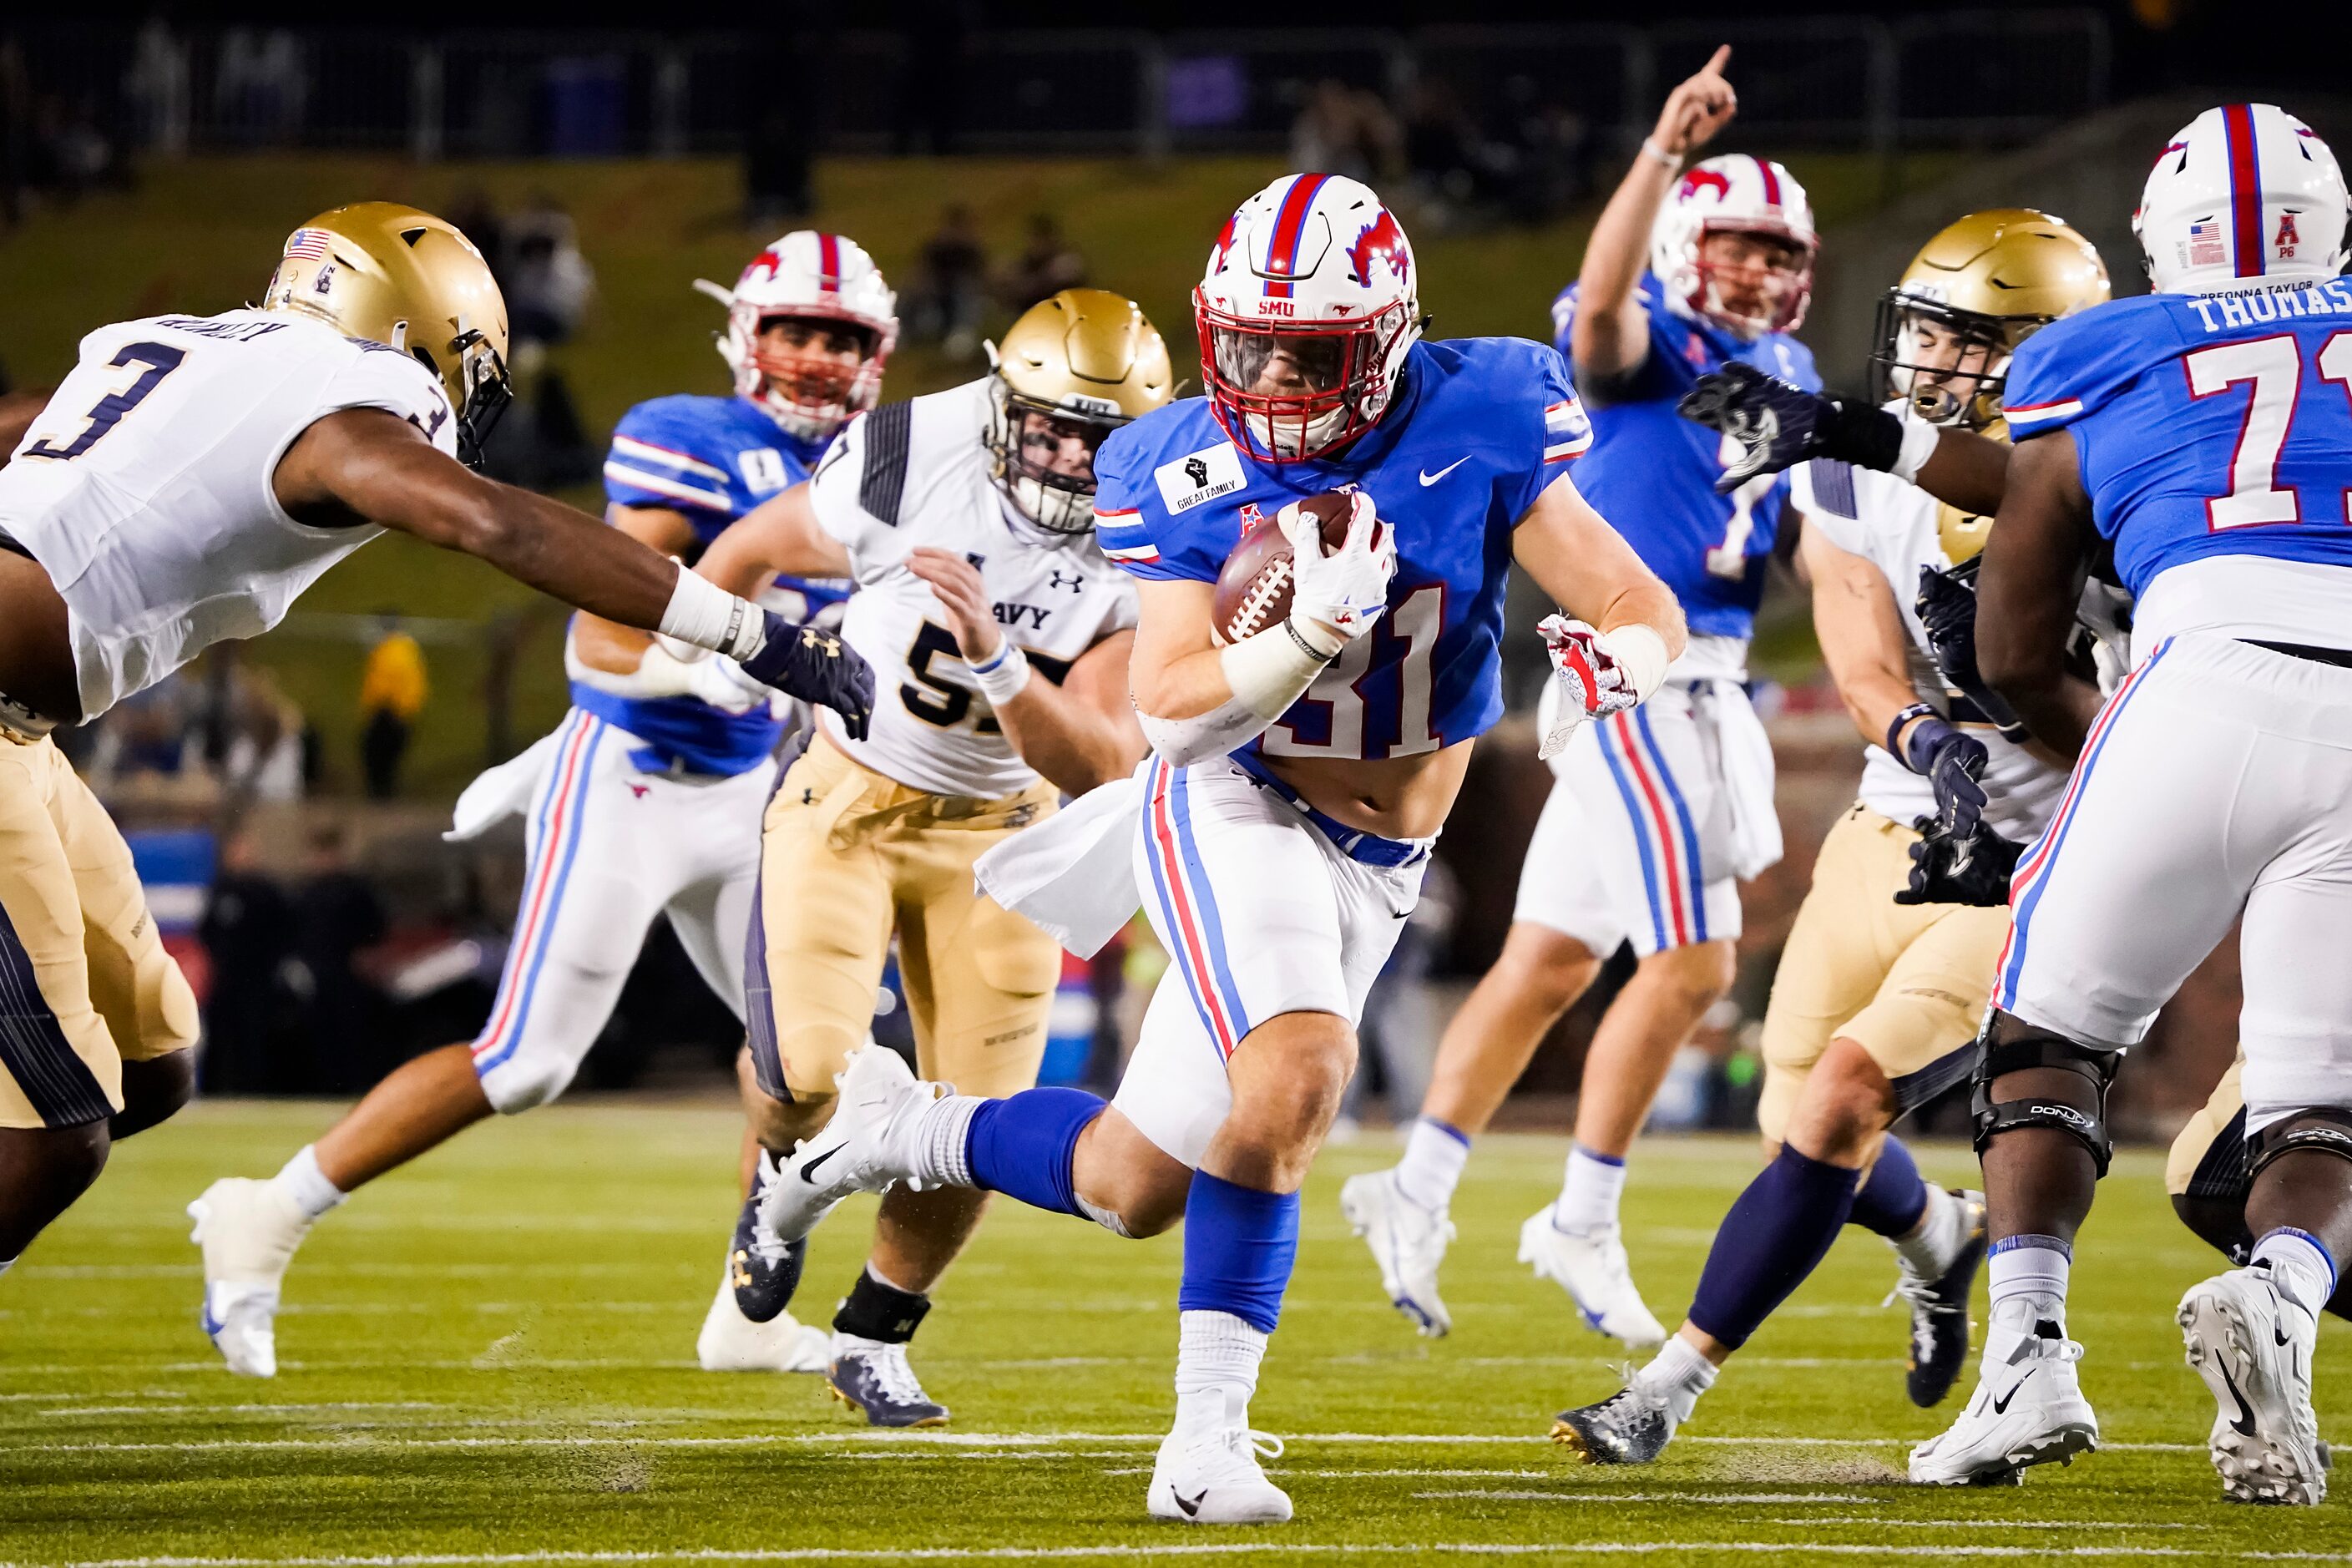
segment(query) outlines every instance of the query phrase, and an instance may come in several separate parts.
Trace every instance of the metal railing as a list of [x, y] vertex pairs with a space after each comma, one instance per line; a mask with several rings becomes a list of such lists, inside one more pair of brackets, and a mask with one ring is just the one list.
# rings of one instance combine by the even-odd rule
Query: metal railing
[[[2019, 142], [2105, 104], [2111, 37], [2096, 11], [1938, 13], [1894, 22], [1850, 17], [1625, 26], [1434, 26], [1413, 31], [1308, 29], [1159, 34], [1130, 30], [976, 32], [950, 57], [897, 32], [844, 30], [810, 44], [752, 33], [393, 31], [52, 24], [16, 29], [34, 90], [149, 153], [278, 146], [406, 151], [415, 156], [671, 156], [736, 150], [755, 110], [773, 110], [779, 92], [824, 92], [823, 103], [801, 109], [822, 151], [881, 152], [912, 143], [980, 152], [1157, 153], [1278, 149], [1317, 85], [1333, 79], [1403, 107], [1421, 80], [1442, 79], [1475, 120], [1535, 108], [1571, 112], [1605, 140], [1638, 140], [1664, 89], [1729, 41], [1747, 134], [1777, 144], [1872, 149]], [[774, 86], [786, 58], [796, 60], [789, 89]]]

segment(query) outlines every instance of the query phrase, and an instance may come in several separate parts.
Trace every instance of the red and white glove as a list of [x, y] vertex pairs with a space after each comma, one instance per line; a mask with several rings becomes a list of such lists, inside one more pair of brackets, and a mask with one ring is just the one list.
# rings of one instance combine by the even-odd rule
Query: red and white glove
[[1556, 613], [1538, 625], [1554, 670], [1553, 679], [1559, 698], [1555, 721], [1539, 743], [1538, 757], [1548, 761], [1564, 749], [1574, 731], [1588, 720], [1601, 719], [1633, 707], [1642, 700], [1630, 672], [1603, 642], [1602, 634], [1590, 625]]
[[1336, 632], [1343, 646], [1366, 633], [1385, 609], [1389, 586], [1398, 566], [1393, 531], [1379, 520], [1371, 497], [1360, 490], [1350, 492], [1351, 516], [1345, 538], [1338, 550], [1326, 554], [1318, 523], [1294, 501], [1276, 513], [1276, 522], [1292, 546], [1293, 620], [1312, 638], [1322, 639]]

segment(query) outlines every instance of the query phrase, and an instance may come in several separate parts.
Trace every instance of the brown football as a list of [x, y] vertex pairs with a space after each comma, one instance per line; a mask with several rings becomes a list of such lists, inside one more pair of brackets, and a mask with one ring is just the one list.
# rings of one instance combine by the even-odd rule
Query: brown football
[[[1293, 601], [1292, 547], [1271, 514], [1245, 529], [1213, 586], [1213, 626], [1221, 643], [1235, 642], [1279, 623], [1288, 616]], [[1297, 504], [1318, 519], [1326, 552], [1336, 550], [1345, 540], [1353, 505], [1348, 493], [1334, 490], [1302, 500]]]

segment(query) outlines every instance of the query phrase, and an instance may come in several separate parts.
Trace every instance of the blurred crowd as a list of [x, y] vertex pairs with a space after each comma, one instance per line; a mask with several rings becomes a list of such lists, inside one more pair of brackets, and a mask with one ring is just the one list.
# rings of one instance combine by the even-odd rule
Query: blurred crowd
[[1394, 105], [1379, 92], [1328, 78], [1315, 83], [1291, 126], [1290, 166], [1347, 175], [1387, 190], [1402, 188], [1402, 204], [1414, 214], [1415, 231], [1544, 223], [1591, 192], [1595, 149], [1588, 122], [1545, 92], [1532, 76], [1515, 76], [1474, 114], [1450, 78], [1423, 72]]
[[1026, 242], [1018, 253], [999, 262], [990, 258], [970, 207], [958, 202], [944, 208], [938, 229], [922, 244], [913, 278], [900, 299], [900, 310], [908, 342], [936, 343], [950, 360], [974, 359], [980, 353], [983, 319], [992, 301], [1012, 317], [1064, 289], [1084, 286], [1089, 280], [1086, 258], [1064, 235], [1055, 216], [1039, 212], [1028, 219]]

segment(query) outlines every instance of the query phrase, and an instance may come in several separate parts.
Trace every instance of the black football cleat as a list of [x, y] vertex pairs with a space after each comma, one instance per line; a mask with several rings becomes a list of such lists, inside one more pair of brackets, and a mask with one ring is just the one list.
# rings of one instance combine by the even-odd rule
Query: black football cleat
[[908, 1362], [906, 1345], [860, 1342], [836, 1354], [826, 1374], [834, 1396], [863, 1412], [871, 1426], [898, 1428], [946, 1426], [950, 1414], [947, 1407], [928, 1398]]
[[759, 1221], [762, 1193], [779, 1174], [773, 1158], [763, 1149], [752, 1194], [743, 1205], [730, 1244], [728, 1259], [728, 1278], [739, 1311], [752, 1323], [770, 1323], [782, 1314], [798, 1288], [806, 1254], [806, 1238], [786, 1243]]
[[1970, 1332], [1969, 1306], [1972, 1286], [1987, 1254], [1983, 1194], [1975, 1192], [1954, 1190], [1952, 1194], [1965, 1208], [1971, 1231], [1962, 1249], [1940, 1276], [1928, 1279], [1900, 1262], [1895, 1295], [1906, 1303], [1911, 1318], [1906, 1388], [1912, 1403], [1922, 1408], [1933, 1407], [1945, 1398], [1967, 1364]]
[[1588, 1463], [1617, 1465], [1644, 1464], [1656, 1460], [1673, 1436], [1676, 1424], [1663, 1397], [1651, 1394], [1635, 1383], [1603, 1402], [1560, 1413], [1551, 1431], [1552, 1440], [1571, 1449]]

